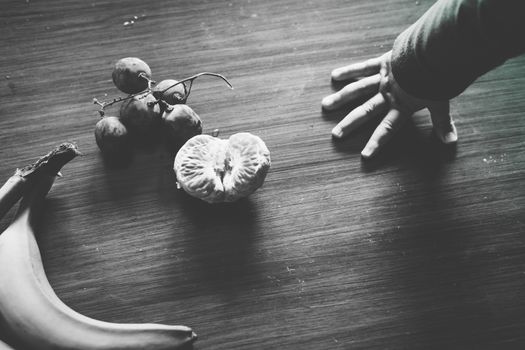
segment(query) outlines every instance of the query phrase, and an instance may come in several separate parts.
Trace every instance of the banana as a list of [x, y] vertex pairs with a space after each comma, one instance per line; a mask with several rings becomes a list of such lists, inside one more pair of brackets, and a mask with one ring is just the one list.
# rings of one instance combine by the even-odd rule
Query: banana
[[55, 179], [55, 175], [44, 173], [35, 178], [31, 188], [24, 195], [18, 211], [13, 222], [0, 236], [0, 323], [2, 331], [7, 331], [10, 337], [16, 340], [23, 349], [37, 349], [41, 350], [54, 349], [100, 350], [111, 349], [151, 349], [151, 350], [190, 348], [196, 339], [196, 335], [190, 327], [155, 324], [128, 324], [104, 322], [87, 317], [71, 309], [59, 299], [48, 282], [35, 236], [35, 217]]
[[1, 341], [0, 342], [0, 350], [12, 350], [14, 349], [5, 343]]

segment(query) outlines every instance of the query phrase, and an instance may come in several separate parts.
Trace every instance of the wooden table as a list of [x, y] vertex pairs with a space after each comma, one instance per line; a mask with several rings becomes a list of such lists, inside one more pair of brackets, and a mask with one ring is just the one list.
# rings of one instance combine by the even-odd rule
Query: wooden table
[[[227, 1], [4, 1], [0, 21], [0, 179], [7, 179], [16, 168], [34, 160], [62, 141], [75, 141], [84, 155], [67, 165], [48, 197], [47, 209], [38, 238], [49, 279], [59, 296], [74, 309], [91, 317], [114, 322], [155, 322], [190, 325], [199, 335], [195, 349], [442, 349], [517, 348], [525, 343], [525, 57], [516, 58], [484, 76], [451, 103], [461, 139], [455, 149], [441, 148], [432, 137], [428, 112], [420, 112], [377, 159], [364, 162], [359, 155], [374, 126], [365, 127], [340, 143], [332, 141], [330, 131], [342, 114], [322, 114], [319, 101], [333, 90], [328, 74], [334, 68], [387, 52], [395, 36], [429, 8], [431, 0]], [[205, 134], [218, 128], [222, 137], [245, 130], [263, 137], [271, 152], [272, 166], [263, 187], [247, 199], [231, 205], [213, 207], [177, 191], [172, 167], [173, 157], [162, 147], [136, 151], [133, 161], [123, 169], [106, 165], [94, 141], [93, 128], [99, 117], [91, 98], [109, 99], [120, 94], [111, 82], [111, 69], [117, 58], [139, 56], [151, 66], [154, 79], [182, 78], [205, 70], [225, 74], [236, 88], [229, 91], [220, 80], [203, 77], [196, 81], [188, 103], [203, 118]], [[0, 223], [3, 231], [13, 216], [12, 212]]]

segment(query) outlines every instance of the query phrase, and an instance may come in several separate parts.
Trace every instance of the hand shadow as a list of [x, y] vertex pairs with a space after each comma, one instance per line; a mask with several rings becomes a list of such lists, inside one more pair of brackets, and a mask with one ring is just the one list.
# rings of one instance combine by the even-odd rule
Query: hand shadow
[[389, 142], [377, 155], [370, 159], [363, 160], [361, 164], [363, 172], [372, 172], [378, 169], [394, 165], [418, 169], [427, 176], [436, 176], [441, 166], [455, 159], [457, 152], [457, 144], [445, 145], [439, 140], [431, 130], [416, 125], [412, 117], [397, 133]]
[[[436, 136], [424, 126], [415, 124], [418, 118], [430, 118], [426, 112], [418, 112], [404, 124], [401, 128], [383, 148], [372, 159], [361, 159], [361, 167], [364, 172], [372, 172], [378, 169], [398, 164], [404, 164], [408, 166], [415, 166], [424, 171], [431, 173], [442, 164], [455, 159], [457, 151], [457, 144], [446, 145], [440, 142]], [[342, 139], [333, 138], [334, 148], [339, 152], [345, 153], [360, 157], [361, 151], [365, 146], [383, 116], [379, 116], [368, 121]], [[332, 112], [322, 111], [323, 118], [337, 122], [344, 118], [351, 110], [366, 100], [366, 98], [351, 105]]]

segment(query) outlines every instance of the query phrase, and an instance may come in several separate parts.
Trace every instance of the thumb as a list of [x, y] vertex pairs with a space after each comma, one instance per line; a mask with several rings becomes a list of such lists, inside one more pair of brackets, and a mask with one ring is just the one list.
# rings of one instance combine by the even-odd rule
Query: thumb
[[433, 130], [436, 136], [442, 143], [447, 144], [451, 144], [457, 142], [458, 137], [457, 135], [457, 131], [451, 116], [450, 115], [450, 108], [449, 101], [441, 101], [433, 103], [428, 106], [430, 113], [433, 126]]

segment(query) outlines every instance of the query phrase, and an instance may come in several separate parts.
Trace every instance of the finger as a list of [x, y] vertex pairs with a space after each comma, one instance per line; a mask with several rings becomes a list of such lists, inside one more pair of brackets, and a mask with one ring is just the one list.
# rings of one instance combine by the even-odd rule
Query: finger
[[388, 106], [387, 101], [385, 100], [383, 95], [378, 93], [364, 103], [353, 110], [333, 128], [332, 135], [336, 138], [340, 138], [345, 136], [369, 120], [385, 112]]
[[446, 101], [433, 104], [428, 107], [431, 117], [433, 125], [433, 129], [436, 136], [442, 143], [447, 144], [451, 144], [457, 142], [458, 138], [457, 131], [451, 116], [450, 115], [450, 108], [449, 103], [450, 102]]
[[381, 77], [377, 74], [349, 84], [339, 91], [322, 99], [322, 107], [327, 110], [334, 110], [343, 106], [352, 101], [374, 93], [378, 91]]
[[390, 109], [386, 116], [383, 119], [375, 130], [364, 148], [361, 153], [362, 157], [366, 159], [373, 157], [392, 137], [400, 128], [403, 122], [407, 118], [403, 118], [403, 114], [398, 110], [394, 109]]
[[374, 58], [365, 61], [348, 65], [343, 67], [337, 68], [332, 71], [331, 76], [333, 80], [338, 81], [353, 79], [369, 76], [375, 74], [379, 72], [382, 60], [382, 56]]

